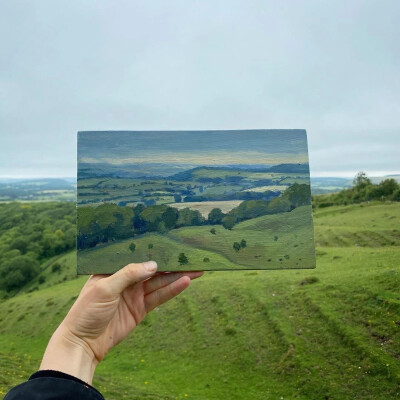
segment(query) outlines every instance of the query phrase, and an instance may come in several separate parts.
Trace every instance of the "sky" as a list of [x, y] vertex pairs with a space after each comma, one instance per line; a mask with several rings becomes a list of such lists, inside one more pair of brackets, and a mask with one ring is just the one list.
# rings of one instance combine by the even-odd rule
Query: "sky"
[[76, 132], [88, 130], [161, 130], [282, 129], [307, 129], [311, 176], [353, 176], [360, 169], [373, 176], [400, 172], [400, 45], [400, 2], [396, 0], [275, 1], [233, 0], [150, 0], [136, 1], [15, 0], [0, 2], [0, 177], [63, 177], [76, 176]]
[[222, 131], [178, 131], [148, 132], [144, 131], [118, 132], [80, 132], [78, 138], [78, 163], [106, 163], [114, 165], [151, 163], [188, 165], [195, 166], [206, 166], [238, 164], [271, 166], [279, 164], [296, 163], [308, 163], [306, 132], [302, 130], [238, 130], [234, 131], [224, 130]]

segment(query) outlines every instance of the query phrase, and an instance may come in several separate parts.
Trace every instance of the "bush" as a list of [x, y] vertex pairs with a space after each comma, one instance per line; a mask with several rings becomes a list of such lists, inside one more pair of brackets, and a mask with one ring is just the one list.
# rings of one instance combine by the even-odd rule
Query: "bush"
[[229, 229], [229, 230], [233, 228], [233, 227], [237, 221], [238, 220], [234, 217], [230, 215], [226, 215], [222, 220], [222, 224], [225, 229]]
[[240, 247], [243, 248], [244, 248], [248, 245], [247, 244], [245, 239], [242, 239], [240, 243]]
[[204, 257], [203, 260], [203, 262], [207, 263], [211, 261], [210, 260], [208, 257]]
[[211, 234], [215, 235], [216, 233], [216, 229], [214, 228], [213, 227], [210, 231]]
[[129, 249], [132, 253], [134, 253], [134, 252], [136, 248], [136, 244], [132, 242], [131, 244], [130, 242]]
[[23, 286], [37, 275], [39, 271], [39, 263], [35, 260], [25, 255], [21, 255], [23, 256], [18, 256], [10, 260], [3, 265], [2, 272], [3, 279], [2, 286], [8, 291], [21, 288]]
[[51, 269], [53, 273], [58, 272], [62, 271], [61, 270], [61, 265], [59, 263], [55, 263], [53, 264]]
[[301, 286], [309, 284], [311, 284], [319, 282], [319, 278], [318, 278], [314, 276], [310, 276], [312, 277], [307, 277], [300, 281], [299, 285]]
[[45, 276], [41, 275], [38, 280], [39, 284], [41, 284], [45, 283], [46, 279]]
[[241, 248], [240, 243], [236, 242], [234, 242], [233, 245], [233, 249], [238, 252], [240, 249]]

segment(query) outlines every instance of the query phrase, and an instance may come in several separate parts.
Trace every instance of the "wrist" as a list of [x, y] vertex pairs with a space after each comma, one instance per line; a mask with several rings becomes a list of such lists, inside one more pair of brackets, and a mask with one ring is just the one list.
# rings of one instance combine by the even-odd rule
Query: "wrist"
[[47, 346], [40, 366], [40, 370], [53, 370], [60, 371], [78, 378], [87, 383], [92, 384], [93, 377], [98, 361], [90, 348], [83, 340], [76, 337], [72, 334], [61, 324], [52, 336]]

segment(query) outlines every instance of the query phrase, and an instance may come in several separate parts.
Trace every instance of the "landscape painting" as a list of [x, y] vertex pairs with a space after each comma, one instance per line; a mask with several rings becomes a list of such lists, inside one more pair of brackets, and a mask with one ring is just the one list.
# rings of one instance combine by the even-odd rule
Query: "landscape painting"
[[77, 226], [77, 274], [113, 273], [129, 263], [156, 260], [159, 271], [220, 270], [245, 270], [315, 268], [315, 254], [306, 130], [226, 130], [220, 131], [93, 131], [78, 133]]

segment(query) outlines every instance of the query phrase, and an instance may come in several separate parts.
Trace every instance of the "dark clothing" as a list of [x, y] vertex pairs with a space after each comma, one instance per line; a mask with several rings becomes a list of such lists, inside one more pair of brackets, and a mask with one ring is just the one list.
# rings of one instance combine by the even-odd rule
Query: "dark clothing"
[[59, 371], [45, 370], [41, 370], [30, 376], [29, 380], [11, 389], [4, 399], [5, 400], [86, 400], [104, 400], [104, 397], [95, 388], [83, 381], [73, 376]]

